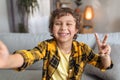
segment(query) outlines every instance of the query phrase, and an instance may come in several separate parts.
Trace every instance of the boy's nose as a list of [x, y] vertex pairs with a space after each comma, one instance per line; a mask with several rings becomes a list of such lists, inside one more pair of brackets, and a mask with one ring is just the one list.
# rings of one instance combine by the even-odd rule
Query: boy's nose
[[67, 25], [63, 24], [61, 27], [62, 30], [66, 30], [67, 29]]

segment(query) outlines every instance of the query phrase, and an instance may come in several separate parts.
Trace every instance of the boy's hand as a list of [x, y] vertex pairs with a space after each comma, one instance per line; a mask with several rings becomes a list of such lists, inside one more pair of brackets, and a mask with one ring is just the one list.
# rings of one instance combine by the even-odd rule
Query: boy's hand
[[9, 57], [9, 52], [7, 48], [3, 42], [1, 40], [0, 42], [0, 65], [2, 65], [2, 64], [6, 59], [7, 61], [8, 55]]
[[111, 48], [107, 43], [108, 36], [107, 33], [104, 37], [103, 41], [100, 41], [100, 40], [97, 33], [95, 33], [96, 40], [97, 42], [98, 48], [100, 52], [100, 54], [99, 52], [100, 56], [104, 57], [110, 54], [111, 50]]
[[22, 66], [24, 61], [23, 57], [19, 54], [10, 55], [6, 45], [1, 41], [0, 42], [0, 68], [14, 68], [21, 67]]

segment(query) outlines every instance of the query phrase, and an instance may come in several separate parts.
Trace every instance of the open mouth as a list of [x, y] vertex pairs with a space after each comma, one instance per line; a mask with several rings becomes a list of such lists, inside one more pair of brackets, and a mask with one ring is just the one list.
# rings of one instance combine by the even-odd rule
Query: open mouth
[[59, 33], [58, 32], [59, 36], [64, 37], [68, 36], [70, 34], [68, 33]]

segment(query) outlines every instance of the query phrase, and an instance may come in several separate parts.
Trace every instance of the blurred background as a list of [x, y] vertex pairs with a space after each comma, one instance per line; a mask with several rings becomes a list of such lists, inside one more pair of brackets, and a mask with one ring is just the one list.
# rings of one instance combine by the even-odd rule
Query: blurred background
[[[120, 32], [120, 11], [119, 6], [120, 0], [0, 0], [0, 6], [1, 4], [0, 11], [0, 33], [35, 33], [48, 32], [49, 18], [50, 14], [54, 9], [64, 7], [69, 7], [77, 11], [82, 17], [81, 24], [82, 22], [80, 34], [81, 33], [88, 33], [97, 32], [101, 33], [112, 32]], [[89, 14], [92, 16], [92, 18], [87, 20], [85, 17], [85, 11], [87, 6], [91, 6], [93, 12]], [[29, 4], [29, 6], [25, 6], [28, 4]], [[24, 6], [23, 4], [24, 2]], [[27, 1], [29, 2], [26, 2]], [[31, 3], [33, 4], [30, 4]], [[94, 15], [91, 15], [92, 14]]]

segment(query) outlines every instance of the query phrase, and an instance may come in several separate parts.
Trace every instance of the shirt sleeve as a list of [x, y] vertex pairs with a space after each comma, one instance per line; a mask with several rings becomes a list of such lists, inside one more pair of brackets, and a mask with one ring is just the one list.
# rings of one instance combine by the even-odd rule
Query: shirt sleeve
[[28, 50], [18, 50], [13, 53], [15, 54], [19, 54], [23, 56], [24, 60], [24, 62], [22, 66], [18, 68], [15, 69], [18, 71], [20, 71], [25, 69], [37, 61], [44, 58], [46, 54], [47, 47], [47, 43], [44, 41], [40, 43], [39, 42], [38, 46], [32, 49]]
[[[84, 46], [84, 53], [86, 53], [87, 63], [88, 63], [98, 68], [102, 71], [105, 71], [107, 69], [103, 68], [103, 66], [101, 64], [101, 57], [91, 49], [88, 45], [84, 44], [83, 48]], [[112, 64], [111, 65], [112, 67]]]

